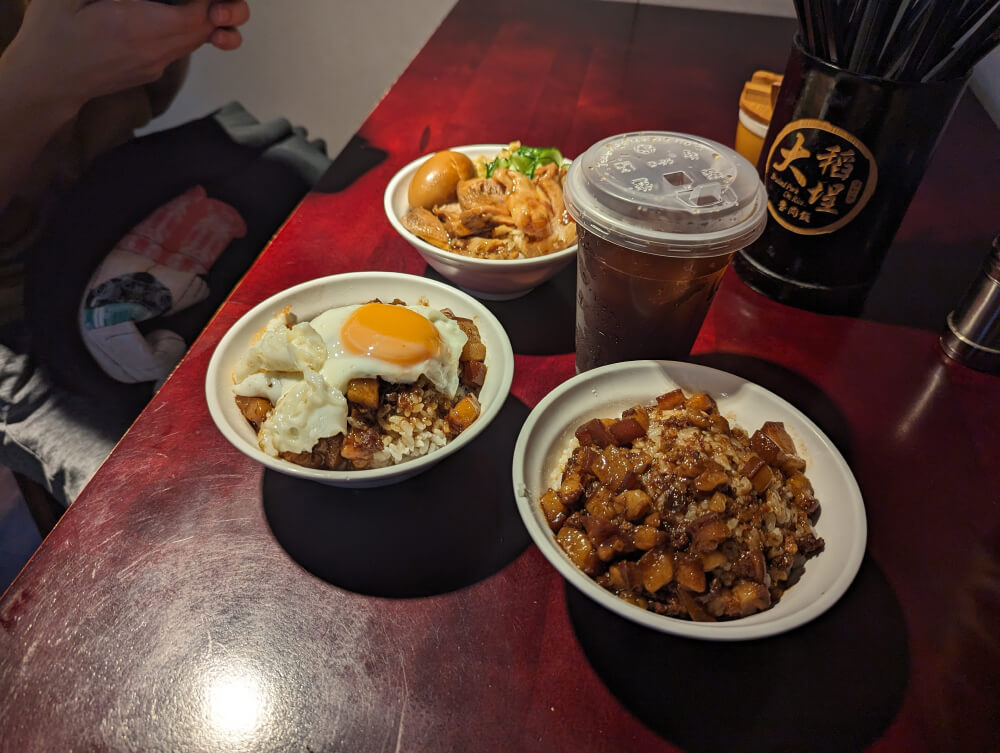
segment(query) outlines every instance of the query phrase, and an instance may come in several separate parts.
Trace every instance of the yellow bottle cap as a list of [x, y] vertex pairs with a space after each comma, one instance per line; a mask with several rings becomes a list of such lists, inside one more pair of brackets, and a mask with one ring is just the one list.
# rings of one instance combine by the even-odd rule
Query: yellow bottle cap
[[774, 107], [782, 81], [783, 76], [769, 71], [759, 70], [754, 72], [751, 78], [745, 85], [740, 98], [739, 104], [740, 110], [753, 119], [765, 125], [769, 124], [772, 116]]

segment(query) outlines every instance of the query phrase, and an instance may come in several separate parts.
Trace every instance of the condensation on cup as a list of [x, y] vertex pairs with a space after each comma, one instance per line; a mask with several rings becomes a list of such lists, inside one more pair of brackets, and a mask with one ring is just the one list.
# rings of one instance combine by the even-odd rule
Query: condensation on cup
[[735, 151], [716, 142], [687, 134], [649, 131], [612, 136], [592, 146], [569, 167], [565, 185], [566, 208], [577, 223], [579, 238], [576, 325], [576, 367], [578, 372], [615, 362], [643, 359], [679, 360], [687, 357], [723, 275], [735, 252], [757, 239], [763, 231], [767, 215], [765, 190], [753, 165]]

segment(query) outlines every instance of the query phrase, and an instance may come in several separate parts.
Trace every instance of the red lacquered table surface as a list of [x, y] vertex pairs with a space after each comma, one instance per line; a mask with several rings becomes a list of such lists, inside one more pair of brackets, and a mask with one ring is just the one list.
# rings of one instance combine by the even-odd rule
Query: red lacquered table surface
[[700, 643], [650, 632], [612, 615], [567, 587], [530, 542], [517, 515], [508, 477], [513, 441], [532, 404], [572, 373], [573, 270], [517, 301], [490, 305], [508, 328], [517, 356], [513, 393], [496, 423], [466, 451], [406, 485], [354, 492], [301, 483], [263, 470], [227, 444], [209, 419], [203, 396], [204, 369], [219, 338], [250, 306], [290, 285], [318, 276], [366, 268], [425, 274], [424, 264], [383, 218], [381, 194], [394, 171], [426, 151], [459, 144], [509, 141], [558, 145], [571, 156], [608, 134], [647, 128], [692, 132], [731, 144], [741, 83], [757, 67], [781, 71], [793, 29], [789, 20], [572, 0], [488, 4], [462, 0], [372, 114], [318, 189], [300, 205], [121, 444], [0, 601], [0, 751], [47, 751], [752, 751], [990, 752], [1000, 738], [1000, 378], [968, 370], [938, 354], [937, 332], [997, 233], [993, 180], [1000, 165], [1000, 138], [977, 103], [967, 96], [947, 132], [862, 319], [816, 315], [779, 305], [752, 292], [730, 272], [717, 297], [691, 358], [750, 378], [791, 401], [820, 425], [846, 456], [865, 496], [869, 525], [868, 553], [853, 587], [828, 614], [786, 635], [745, 644]]

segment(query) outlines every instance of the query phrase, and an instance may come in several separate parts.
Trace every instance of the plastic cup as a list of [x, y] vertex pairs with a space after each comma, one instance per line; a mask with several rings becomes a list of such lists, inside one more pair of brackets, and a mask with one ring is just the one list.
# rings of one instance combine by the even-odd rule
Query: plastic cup
[[761, 236], [766, 220], [766, 194], [754, 166], [732, 149], [710, 140], [685, 134], [650, 131], [613, 136], [594, 145], [572, 163], [567, 174], [564, 193], [568, 211], [577, 223], [579, 240], [576, 323], [576, 369], [580, 372], [613, 362], [642, 359], [686, 359], [732, 255]]

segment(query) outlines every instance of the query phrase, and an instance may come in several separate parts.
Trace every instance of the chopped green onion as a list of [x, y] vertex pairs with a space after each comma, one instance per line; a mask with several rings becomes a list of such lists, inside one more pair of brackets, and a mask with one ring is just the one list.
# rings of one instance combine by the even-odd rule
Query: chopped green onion
[[491, 177], [496, 169], [500, 168], [516, 170], [532, 178], [537, 167], [552, 163], [562, 166], [565, 161], [560, 151], [555, 148], [543, 148], [522, 146], [505, 156], [498, 157], [486, 165], [486, 176]]

